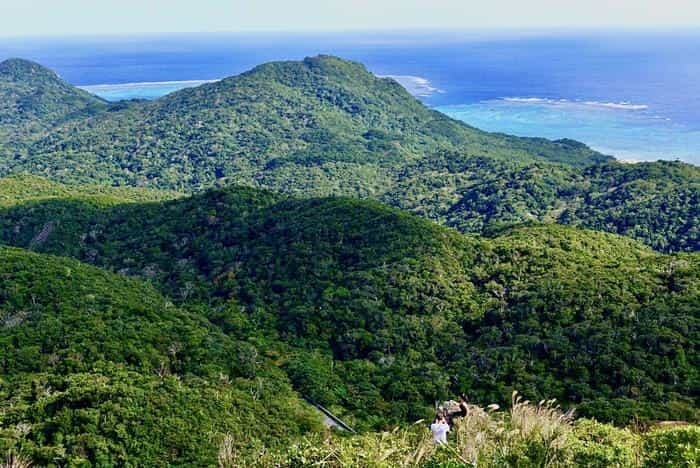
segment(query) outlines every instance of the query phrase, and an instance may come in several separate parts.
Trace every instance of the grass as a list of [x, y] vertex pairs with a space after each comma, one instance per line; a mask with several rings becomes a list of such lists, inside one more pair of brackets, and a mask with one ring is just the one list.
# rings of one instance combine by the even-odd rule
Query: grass
[[307, 437], [280, 453], [263, 452], [254, 459], [237, 458], [230, 449], [235, 445], [227, 438], [222, 442], [219, 463], [220, 468], [236, 466], [267, 467], [317, 467], [332, 468], [353, 467], [398, 468], [473, 467], [569, 467], [574, 466], [601, 467], [697, 466], [699, 461], [700, 428], [692, 425], [653, 428], [644, 434], [586, 419], [574, 420], [573, 410], [563, 411], [554, 400], [543, 400], [536, 404], [523, 399], [518, 393], [513, 392], [510, 410], [500, 410], [496, 404], [485, 407], [471, 405], [469, 415], [456, 420], [449, 436], [447, 445], [435, 446], [426, 422], [421, 420], [411, 426], [387, 431], [348, 436], [329, 432], [324, 435]]
[[[281, 451], [273, 451], [264, 446], [250, 447], [243, 437], [228, 433], [220, 441], [217, 463], [219, 468], [231, 468], [240, 466], [289, 468], [306, 467], [339, 468], [351, 467], [394, 468], [432, 468], [523, 467], [558, 468], [583, 466], [597, 468], [617, 467], [642, 468], [661, 466], [691, 467], [700, 466], [700, 427], [688, 424], [658, 425], [643, 433], [627, 428], [619, 428], [588, 419], [574, 420], [572, 411], [564, 411], [552, 400], [530, 403], [514, 391], [510, 410], [501, 410], [495, 405], [484, 407], [470, 405], [469, 415], [455, 420], [447, 445], [438, 446], [434, 444], [425, 420], [418, 421], [410, 426], [382, 432], [373, 432], [349, 436], [329, 431], [324, 434], [309, 435]], [[30, 468], [32, 461], [10, 452], [1, 468]], [[244, 453], [236, 447], [247, 447]]]
[[32, 462], [20, 455], [11, 452], [7, 454], [4, 462], [0, 466], [0, 468], [29, 468], [34, 466]]

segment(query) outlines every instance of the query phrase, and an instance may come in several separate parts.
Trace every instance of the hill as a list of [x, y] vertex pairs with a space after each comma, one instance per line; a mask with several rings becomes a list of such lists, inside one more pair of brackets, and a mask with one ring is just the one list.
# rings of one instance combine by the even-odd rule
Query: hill
[[73, 181], [106, 181], [132, 185], [145, 184], [162, 188], [190, 189], [210, 186], [219, 181], [250, 184], [262, 177], [285, 178], [290, 191], [315, 189], [327, 193], [339, 188], [345, 192], [372, 193], [392, 176], [386, 172], [406, 161], [442, 149], [459, 149], [467, 154], [479, 154], [516, 160], [555, 160], [578, 166], [609, 159], [579, 144], [510, 137], [482, 132], [426, 108], [393, 80], [375, 77], [359, 64], [327, 56], [319, 56], [299, 62], [279, 62], [262, 65], [244, 74], [194, 88], [179, 91], [152, 102], [132, 103], [98, 115], [85, 122], [73, 122], [56, 128], [51, 135], [32, 145], [28, 158], [10, 163], [10, 168], [20, 168]]
[[50, 70], [36, 63], [20, 59], [8, 59], [0, 63], [0, 157], [11, 159], [21, 154], [31, 141], [37, 140], [49, 130], [60, 124], [73, 119], [87, 116], [107, 108], [107, 104], [100, 99], [65, 82]]
[[54, 199], [83, 199], [106, 205], [115, 205], [133, 202], [164, 201], [182, 196], [182, 194], [170, 191], [161, 191], [128, 187], [113, 187], [94, 185], [71, 186], [58, 183], [40, 177], [24, 174], [7, 177], [0, 179], [0, 208], [7, 208], [35, 201]]
[[[427, 466], [477, 463], [520, 466], [616, 465], [694, 463], [698, 434], [696, 426], [641, 434], [585, 420], [572, 423], [548, 402], [531, 405], [508, 399], [515, 389], [534, 401], [553, 398], [587, 416], [617, 424], [647, 425], [665, 419], [699, 421], [700, 253], [659, 253], [700, 250], [700, 168], [676, 162], [621, 165], [577, 142], [519, 138], [482, 132], [424, 107], [395, 82], [373, 76], [360, 64], [322, 55], [302, 61], [265, 64], [241, 75], [148, 102], [106, 103], [74, 88], [38, 64], [14, 59], [0, 63], [0, 174], [13, 174], [0, 183], [0, 453], [13, 452], [46, 466], [210, 466], [218, 457], [221, 466], [390, 465], [419, 459]], [[432, 415], [434, 402], [463, 392], [478, 404], [513, 405], [509, 413], [487, 413], [474, 406], [478, 418], [463, 426], [452, 451], [433, 450], [424, 431], [406, 424]], [[403, 425], [401, 430], [331, 439], [318, 435], [319, 421], [301, 397], [324, 404], [361, 431]]]
[[466, 160], [457, 154], [444, 154], [438, 158], [418, 162], [405, 172], [399, 183], [378, 198], [383, 202], [458, 229], [464, 233], [489, 234], [505, 227], [533, 223], [553, 223], [574, 225], [629, 236], [663, 252], [700, 251], [700, 168], [679, 162], [661, 161], [653, 163], [625, 164], [617, 163], [594, 165], [582, 170], [541, 163], [522, 164], [502, 162], [481, 158]]
[[217, 446], [227, 433], [250, 434], [236, 446], [240, 450], [253, 450], [257, 443], [275, 447], [320, 425], [291, 389], [286, 377], [252, 343], [226, 336], [200, 316], [177, 307], [148, 285], [67, 259], [0, 247], [0, 451], [18, 450], [40, 465], [95, 463], [99, 465], [204, 466], [216, 459]]
[[[298, 391], [345, 414], [360, 428], [425, 417], [432, 400], [465, 391], [480, 401], [500, 401], [516, 388], [532, 398], [554, 398], [577, 405], [582, 414], [618, 422], [640, 419], [697, 419], [698, 343], [697, 305], [700, 301], [700, 257], [696, 254], [661, 255], [628, 238], [553, 225], [505, 230], [492, 239], [471, 238], [375, 202], [344, 198], [296, 199], [246, 188], [227, 188], [166, 202], [96, 207], [74, 199], [35, 201], [1, 210], [0, 236], [8, 244], [68, 255], [121, 273], [147, 279], [175, 302], [199, 312], [227, 333], [254, 338], [275, 355]], [[38, 244], [35, 240], [48, 221], [54, 223], [54, 230]]]
[[[155, 101], [111, 104], [104, 113], [104, 105], [58, 80], [52, 72], [19, 60], [4, 63], [14, 78], [1, 86], [13, 93], [18, 84], [38, 95], [51, 94], [39, 90], [58, 88], [70, 96], [50, 114], [63, 117], [44, 118], [43, 104], [27, 103], [38, 115], [26, 121], [51, 129], [18, 141], [23, 147], [0, 157], [0, 174], [28, 172], [63, 181], [155, 187], [190, 192], [215, 185], [236, 184], [265, 188], [298, 196], [346, 195], [373, 198], [467, 232], [482, 234], [507, 226], [535, 221], [565, 223], [629, 235], [663, 252], [700, 249], [698, 202], [700, 168], [678, 163], [648, 163], [638, 167], [616, 163], [577, 142], [521, 138], [482, 132], [425, 107], [391, 79], [373, 77], [362, 65], [326, 55], [295, 62], [268, 63], [236, 77], [171, 94]], [[73, 119], [75, 109], [88, 109]]]

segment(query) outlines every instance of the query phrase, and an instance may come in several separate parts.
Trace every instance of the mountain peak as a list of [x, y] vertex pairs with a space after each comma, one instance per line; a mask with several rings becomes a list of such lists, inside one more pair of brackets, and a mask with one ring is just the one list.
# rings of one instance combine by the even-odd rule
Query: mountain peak
[[20, 58], [11, 58], [0, 62], [0, 79], [9, 80], [26, 80], [40, 77], [45, 78], [50, 78], [56, 80], [60, 80], [57, 74], [51, 70], [35, 62]]
[[349, 83], [365, 83], [376, 78], [363, 64], [347, 60], [331, 55], [316, 55], [299, 60], [277, 61], [270, 62], [259, 65], [241, 75], [230, 77], [226, 80], [237, 80], [243, 77], [277, 81], [290, 85], [297, 85], [303, 81], [320, 77], [339, 80]]
[[7, 134], [7, 141], [13, 145], [21, 141], [27, 143], [27, 135], [40, 135], [39, 129], [47, 129], [72, 118], [90, 115], [104, 108], [106, 104], [101, 99], [75, 87], [63, 80], [53, 71], [35, 62], [19, 58], [12, 58], [0, 62], [0, 122], [7, 130], [12, 129]]
[[326, 69], [334, 68], [339, 69], [352, 69], [356, 71], [362, 71], [366, 73], [370, 73], [362, 63], [349, 60], [337, 56], [322, 54], [319, 55], [307, 57], [303, 60], [304, 64], [310, 67], [322, 67]]

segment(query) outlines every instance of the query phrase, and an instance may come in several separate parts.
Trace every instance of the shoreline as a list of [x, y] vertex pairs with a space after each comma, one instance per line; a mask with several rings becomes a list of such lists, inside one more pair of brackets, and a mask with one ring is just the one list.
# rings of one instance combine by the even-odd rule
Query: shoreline
[[198, 80], [184, 80], [135, 82], [121, 83], [107, 83], [88, 85], [76, 85], [76, 87], [87, 91], [94, 90], [105, 90], [128, 89], [148, 88], [172, 86], [179, 86], [183, 85], [183, 87], [196, 86], [203, 84], [212, 83], [220, 81], [222, 79], [212, 79]]

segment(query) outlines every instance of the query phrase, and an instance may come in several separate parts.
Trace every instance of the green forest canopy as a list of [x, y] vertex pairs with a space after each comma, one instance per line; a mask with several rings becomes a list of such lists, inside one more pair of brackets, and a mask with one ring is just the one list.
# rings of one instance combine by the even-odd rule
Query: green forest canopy
[[[480, 401], [500, 401], [515, 388], [535, 398], [552, 397], [578, 406], [581, 413], [623, 423], [634, 416], [644, 419], [697, 419], [698, 352], [699, 254], [661, 255], [628, 238], [548, 224], [507, 230], [491, 238], [472, 238], [375, 202], [344, 198], [296, 199], [263, 191], [231, 187], [173, 201], [100, 205], [74, 197], [35, 200], [11, 206], [0, 212], [0, 232], [6, 244], [64, 255], [149, 281], [174, 302], [201, 315], [237, 339], [252, 340], [276, 356], [297, 390], [320, 402], [346, 412], [359, 427], [372, 427], [424, 417], [433, 399], [467, 391]], [[48, 224], [50, 233], [37, 241]]]
[[630, 165], [617, 163], [575, 141], [522, 138], [483, 132], [425, 107], [391, 79], [374, 77], [362, 65], [323, 55], [298, 62], [279, 62], [262, 65], [244, 74], [195, 88], [180, 91], [151, 102], [105, 103], [61, 81], [54, 73], [28, 61], [13, 60], [0, 63], [0, 92], [11, 97], [0, 102], [0, 129], [6, 136], [0, 144], [0, 174], [29, 172], [62, 181], [96, 184], [144, 186], [191, 192], [217, 185], [234, 184], [265, 188], [303, 197], [337, 195], [369, 197], [467, 232], [480, 234], [528, 222], [557, 222], [627, 235], [664, 252], [697, 250], [700, 246], [699, 168], [674, 161]]
[[[0, 176], [0, 264], [0, 452], [20, 450], [39, 465], [212, 465], [222, 442], [251, 463], [279, 455], [291, 464], [329, 456], [378, 457], [377, 447], [390, 442], [395, 453], [414, 449], [405, 438], [421, 437], [419, 431], [365, 435], [337, 443], [318, 440], [320, 420], [303, 398], [325, 404], [359, 429], [380, 429], [430, 416], [433, 402], [466, 391], [476, 403], [505, 403], [514, 389], [535, 400], [554, 397], [580, 414], [619, 424], [674, 419], [698, 422], [700, 265], [700, 168], [677, 162], [621, 164], [575, 141], [522, 138], [483, 132], [427, 108], [392, 80], [375, 77], [361, 65], [326, 55], [300, 61], [265, 64], [241, 75], [148, 102], [107, 103], [68, 84], [43, 66], [16, 58], [0, 63]], [[645, 463], [698, 460], [686, 447], [698, 438], [696, 428], [636, 437], [623, 430], [583, 420], [571, 430], [575, 440], [566, 456], [607, 465], [642, 453]], [[540, 445], [519, 447], [527, 461]]]
[[102, 466], [144, 465], [149, 466], [204, 466], [215, 460], [219, 442], [229, 433], [239, 434], [238, 448], [252, 450], [257, 446], [280, 447], [302, 433], [320, 428], [320, 421], [292, 390], [287, 377], [254, 344], [228, 336], [203, 317], [176, 306], [148, 285], [68, 259], [1, 247], [0, 258], [0, 453], [18, 445], [38, 465], [93, 463]]

